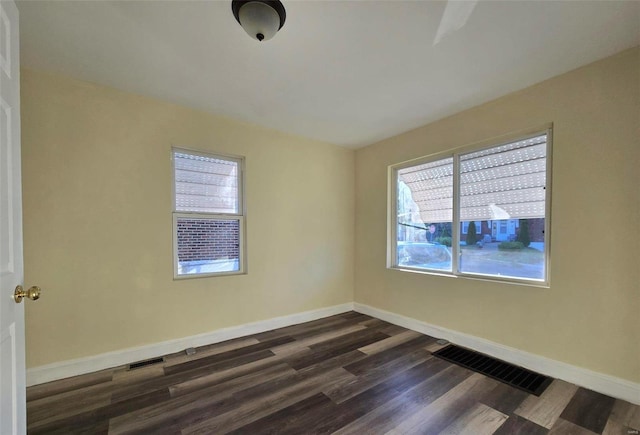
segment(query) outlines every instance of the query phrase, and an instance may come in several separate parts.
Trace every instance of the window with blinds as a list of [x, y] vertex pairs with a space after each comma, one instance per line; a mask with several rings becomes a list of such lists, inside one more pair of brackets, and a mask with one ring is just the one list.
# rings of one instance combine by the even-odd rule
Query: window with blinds
[[[546, 158], [547, 134], [532, 138], [460, 156], [460, 219], [465, 221], [513, 218], [542, 218], [545, 212]], [[453, 158], [447, 158], [398, 170], [399, 178], [409, 189], [423, 222], [451, 222], [453, 215]]]
[[[488, 277], [548, 284], [547, 262], [549, 242], [549, 166], [547, 162], [550, 151], [551, 129], [514, 141], [452, 154], [439, 158], [419, 159], [414, 163], [391, 166], [394, 179], [396, 209], [390, 211], [392, 226], [389, 254], [390, 267], [409, 269], [443, 271], [458, 275], [477, 275]], [[476, 231], [468, 231], [470, 225]]]
[[243, 257], [244, 222], [243, 191], [243, 158], [222, 156], [177, 149], [172, 152], [174, 175], [174, 278], [243, 273], [245, 269]]
[[460, 155], [460, 217], [462, 221], [475, 220], [545, 218], [546, 155], [547, 147], [547, 134], [476, 152]]
[[178, 151], [174, 151], [175, 185], [175, 210], [185, 212], [225, 213], [238, 214], [240, 197], [239, 187], [240, 161], [200, 155], [196, 155]]

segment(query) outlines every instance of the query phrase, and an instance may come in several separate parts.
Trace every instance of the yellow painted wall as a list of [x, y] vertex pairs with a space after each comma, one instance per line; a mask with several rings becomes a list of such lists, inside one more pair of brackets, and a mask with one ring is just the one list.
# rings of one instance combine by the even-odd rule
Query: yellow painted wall
[[[354, 152], [329, 144], [291, 136], [182, 107], [59, 76], [26, 70], [22, 72], [22, 122], [25, 282], [43, 287], [42, 299], [26, 307], [27, 367], [31, 367], [203, 333], [221, 328], [353, 301], [354, 281]], [[246, 180], [248, 275], [173, 281], [172, 262], [172, 171], [170, 153], [172, 145], [207, 151], [246, 156]]]
[[[636, 48], [549, 80], [519, 92], [359, 150], [356, 154], [356, 301], [426, 322], [487, 339], [505, 345], [599, 372], [638, 382], [640, 377], [640, 210], [640, 49]], [[392, 164], [549, 123], [554, 122], [551, 244], [551, 288], [546, 289], [491, 282], [419, 274], [386, 269], [387, 167]]]
[[[222, 328], [352, 301], [359, 302], [537, 354], [636, 382], [640, 381], [640, 286], [640, 231], [640, 49], [636, 48], [497, 100], [354, 152], [174, 105], [59, 76], [27, 70], [22, 71], [22, 120], [25, 283], [44, 287], [43, 299], [27, 306], [27, 366], [32, 367], [207, 332]], [[387, 165], [550, 123], [554, 123], [551, 289], [546, 289], [386, 270]], [[172, 271], [170, 146], [246, 156], [248, 275], [173, 281]]]

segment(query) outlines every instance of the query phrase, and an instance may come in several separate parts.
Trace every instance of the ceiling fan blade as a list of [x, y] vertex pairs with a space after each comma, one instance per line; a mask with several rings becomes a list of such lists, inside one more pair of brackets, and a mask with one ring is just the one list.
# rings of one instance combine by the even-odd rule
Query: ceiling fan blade
[[448, 0], [433, 43], [434, 46], [440, 42], [445, 37], [463, 27], [467, 22], [479, 0], [460, 1], [462, 0]]

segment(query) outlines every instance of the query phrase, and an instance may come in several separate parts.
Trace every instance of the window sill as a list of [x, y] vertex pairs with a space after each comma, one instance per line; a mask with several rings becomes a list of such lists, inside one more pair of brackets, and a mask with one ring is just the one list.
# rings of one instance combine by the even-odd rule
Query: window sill
[[405, 267], [391, 266], [386, 269], [402, 272], [407, 272], [425, 275], [435, 276], [458, 279], [465, 279], [503, 284], [508, 284], [529, 287], [548, 289], [550, 288], [550, 283], [542, 281], [537, 281], [521, 280], [503, 277], [490, 277], [481, 275], [467, 274], [456, 274], [433, 270], [434, 271], [429, 270], [409, 268]]
[[249, 274], [245, 271], [232, 271], [234, 272], [229, 272], [207, 273], [196, 274], [180, 275], [174, 276], [174, 281], [186, 280], [193, 279], [201, 278], [220, 277], [230, 276], [245, 275]]

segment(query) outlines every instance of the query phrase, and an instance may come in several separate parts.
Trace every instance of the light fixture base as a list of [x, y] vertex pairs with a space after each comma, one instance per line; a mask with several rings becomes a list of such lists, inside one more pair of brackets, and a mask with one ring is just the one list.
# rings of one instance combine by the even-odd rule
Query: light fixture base
[[232, 11], [234, 16], [238, 22], [251, 37], [259, 41], [267, 40], [273, 37], [284, 25], [286, 18], [286, 12], [282, 3], [278, 0], [232, 0]]

